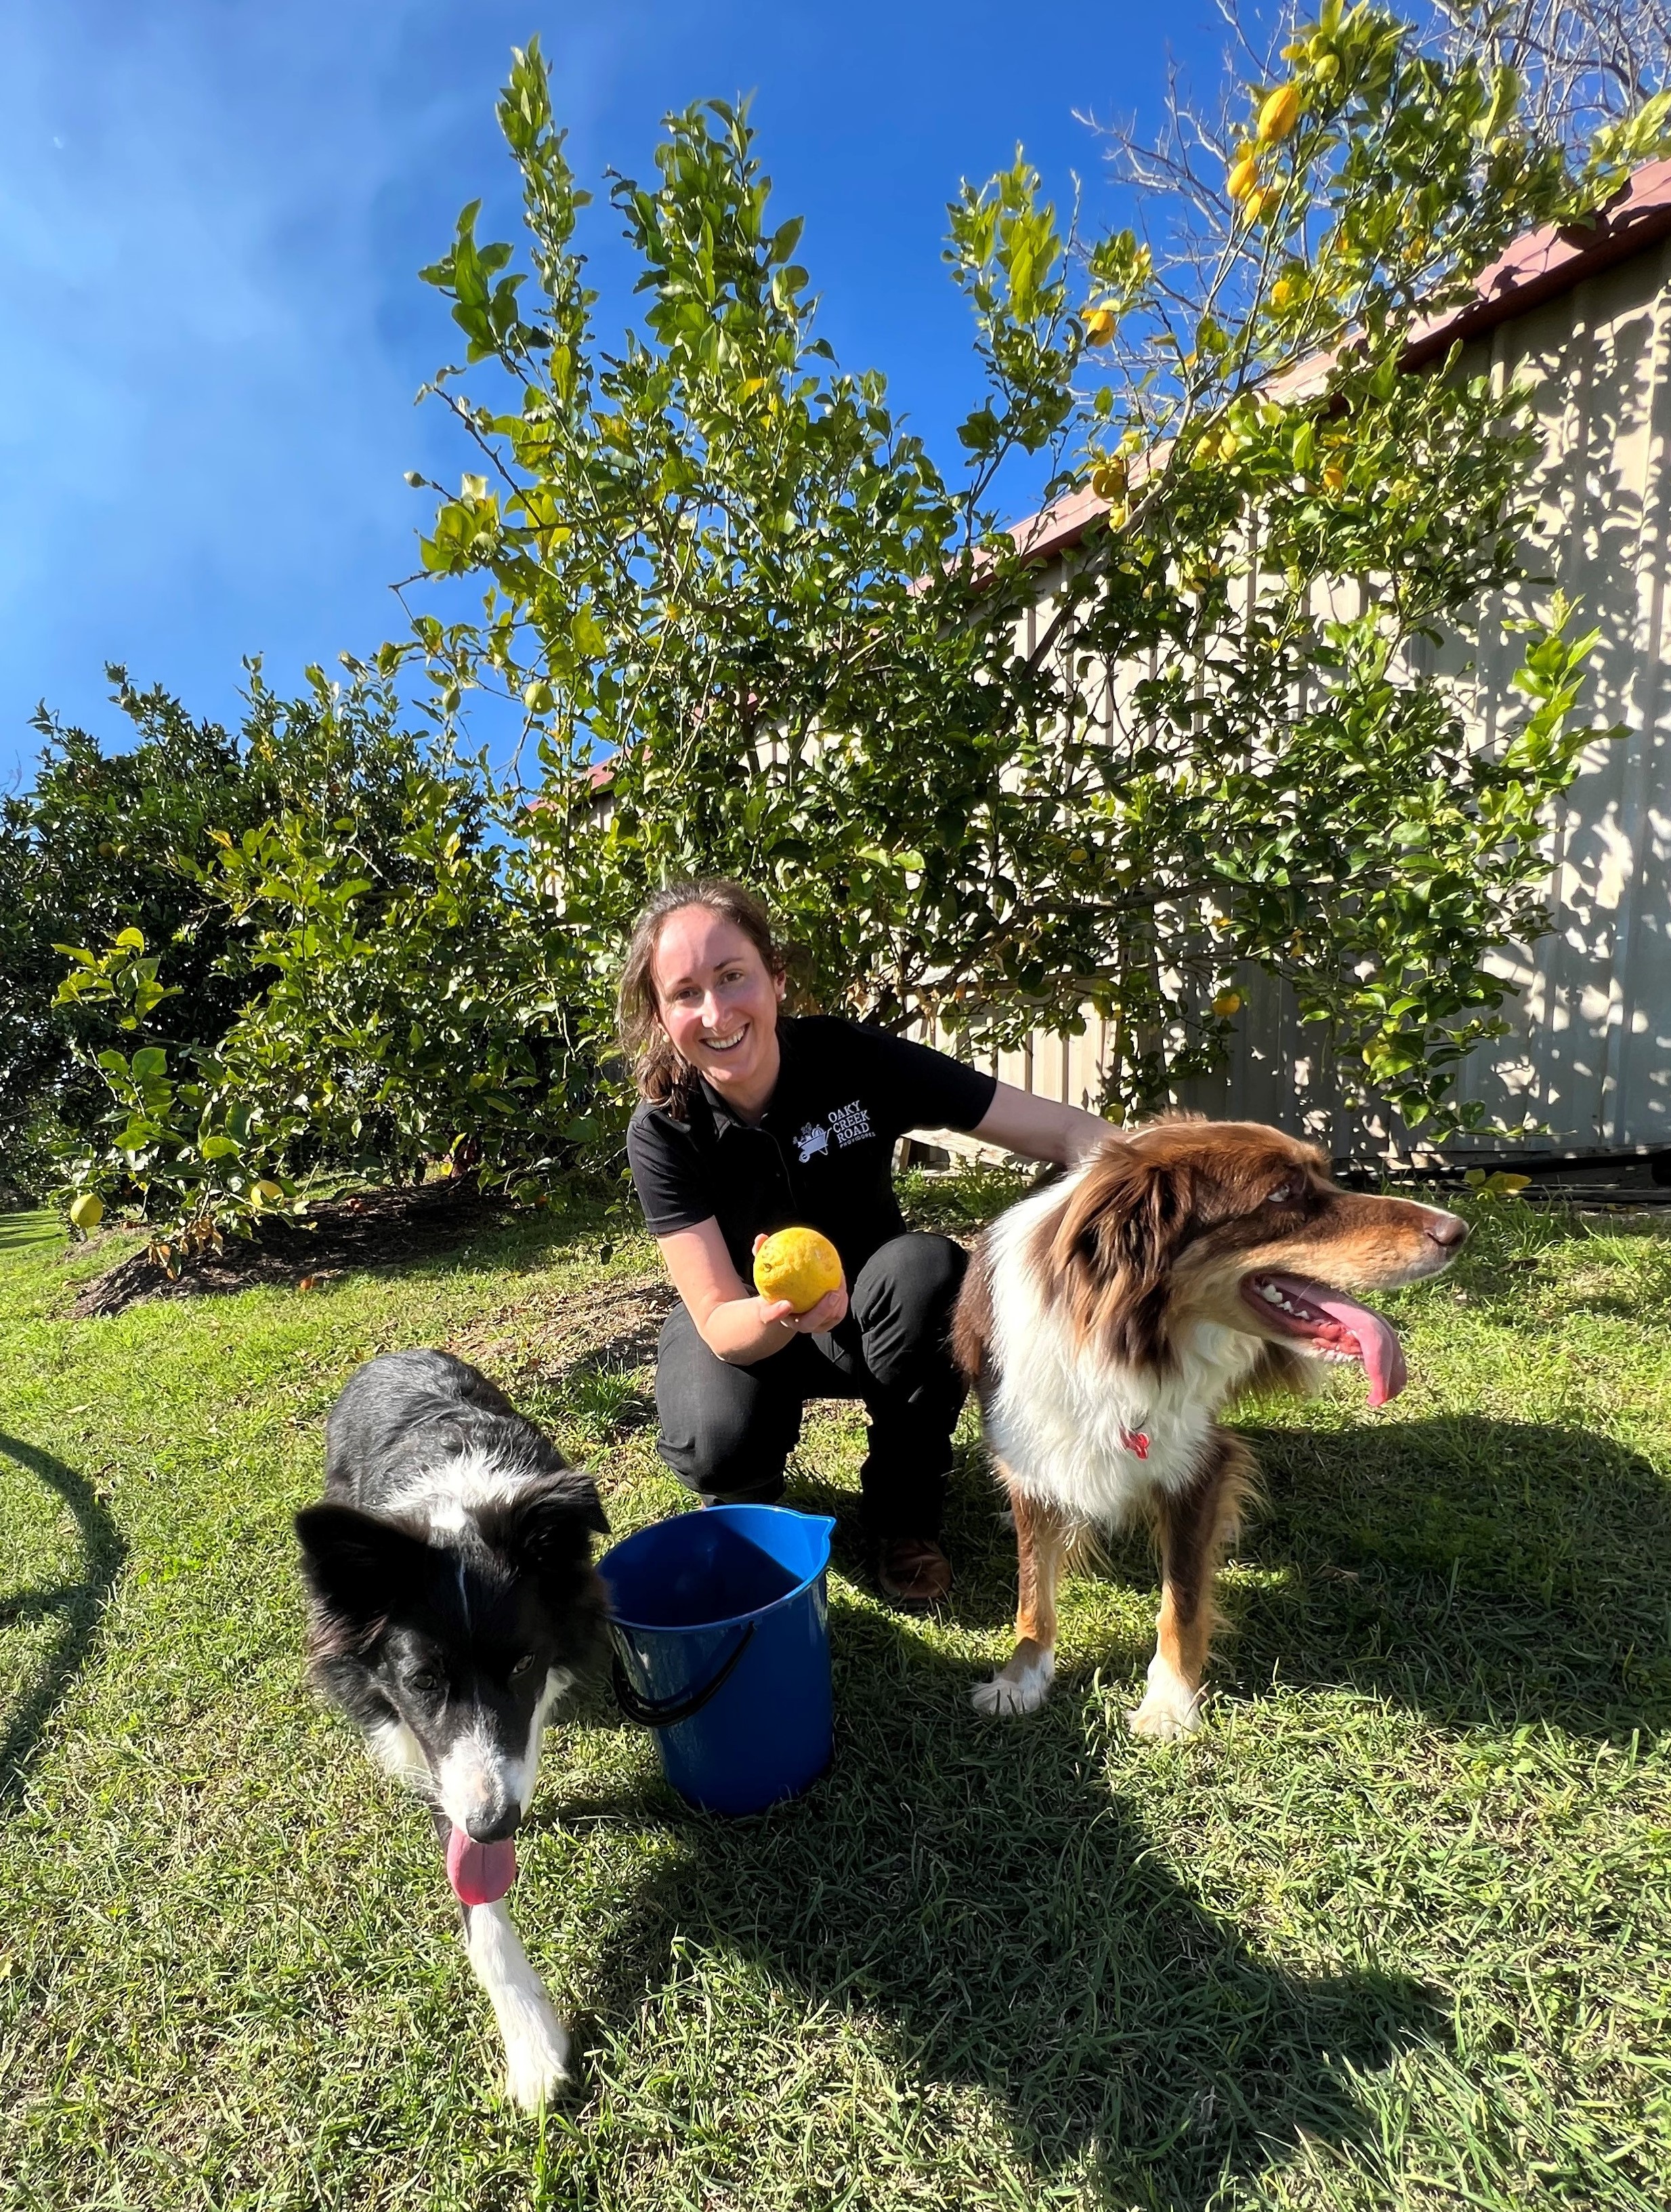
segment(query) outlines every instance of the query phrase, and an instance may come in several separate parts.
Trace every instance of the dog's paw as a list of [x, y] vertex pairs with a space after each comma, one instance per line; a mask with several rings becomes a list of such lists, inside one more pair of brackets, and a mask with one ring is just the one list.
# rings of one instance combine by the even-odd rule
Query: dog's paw
[[1047, 1700], [1054, 1674], [1054, 1657], [1047, 1650], [1023, 1661], [1015, 1659], [988, 1681], [977, 1685], [970, 1694], [975, 1710], [984, 1716], [1013, 1716], [1037, 1711]]
[[525, 2111], [535, 2111], [557, 2096], [571, 2079], [568, 2037], [554, 2015], [547, 2021], [531, 2024], [526, 2031], [507, 2041], [507, 2094], [511, 2101]]
[[1201, 1724], [1203, 1694], [1194, 1690], [1170, 1667], [1157, 1656], [1149, 1667], [1147, 1692], [1140, 1705], [1126, 1715], [1127, 1724], [1133, 1734], [1153, 1741], [1178, 1741], [1197, 1733]]
[[1199, 1705], [1183, 1712], [1147, 1697], [1141, 1705], [1126, 1714], [1127, 1723], [1132, 1733], [1151, 1741], [1179, 1741], [1198, 1733], [1201, 1723]]

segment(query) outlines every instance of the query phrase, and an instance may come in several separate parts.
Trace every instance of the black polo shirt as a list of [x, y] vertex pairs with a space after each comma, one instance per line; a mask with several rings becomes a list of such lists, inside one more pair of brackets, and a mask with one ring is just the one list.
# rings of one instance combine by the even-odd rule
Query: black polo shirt
[[780, 1018], [781, 1074], [758, 1123], [745, 1123], [706, 1081], [700, 1082], [687, 1109], [641, 1103], [629, 1127], [626, 1151], [649, 1232], [659, 1237], [715, 1218], [741, 1279], [750, 1281], [754, 1238], [792, 1224], [817, 1228], [837, 1247], [850, 1285], [872, 1252], [906, 1231], [890, 1181], [893, 1146], [901, 1134], [917, 1127], [975, 1128], [987, 1115], [997, 1080], [929, 1048], [831, 1017]]

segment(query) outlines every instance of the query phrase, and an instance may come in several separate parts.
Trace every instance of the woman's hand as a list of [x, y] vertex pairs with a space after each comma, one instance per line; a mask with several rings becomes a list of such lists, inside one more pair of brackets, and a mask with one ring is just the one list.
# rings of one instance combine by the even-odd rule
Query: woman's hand
[[768, 1358], [787, 1346], [793, 1334], [818, 1334], [838, 1326], [848, 1310], [845, 1285], [828, 1294], [807, 1314], [797, 1316], [786, 1301], [766, 1299], [745, 1287], [730, 1256], [716, 1218], [657, 1239], [673, 1284], [704, 1341], [717, 1358], [744, 1366]]
[[[757, 1299], [763, 1323], [786, 1325], [799, 1334], [815, 1334], [830, 1332], [846, 1317], [848, 1309], [848, 1297], [844, 1279], [841, 1285], [826, 1294], [815, 1306], [799, 1316], [787, 1301]], [[750, 1249], [757, 1255], [767, 1239], [763, 1234], [757, 1237]]]

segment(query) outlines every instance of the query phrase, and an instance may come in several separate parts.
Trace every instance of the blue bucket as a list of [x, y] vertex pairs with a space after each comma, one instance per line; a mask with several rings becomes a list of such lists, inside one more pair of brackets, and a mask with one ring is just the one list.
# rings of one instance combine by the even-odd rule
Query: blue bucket
[[801, 1792], [827, 1770], [832, 1753], [832, 1698], [825, 1581], [834, 1521], [775, 1506], [736, 1504], [692, 1511], [653, 1524], [610, 1549], [598, 1568], [610, 1592], [616, 1697], [628, 1717], [654, 1730], [665, 1778], [688, 1803], [730, 1816], [751, 1814]]

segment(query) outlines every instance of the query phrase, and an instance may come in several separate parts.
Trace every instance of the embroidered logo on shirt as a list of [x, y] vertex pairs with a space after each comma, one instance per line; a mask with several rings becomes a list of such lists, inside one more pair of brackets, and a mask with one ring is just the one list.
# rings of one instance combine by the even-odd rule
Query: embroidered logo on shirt
[[856, 1102], [833, 1110], [829, 1118], [830, 1132], [842, 1149], [874, 1136], [867, 1109], [862, 1103]]
[[798, 1152], [799, 1163], [805, 1165], [815, 1154], [827, 1153], [829, 1147], [829, 1133], [822, 1125], [808, 1122], [794, 1139]]

